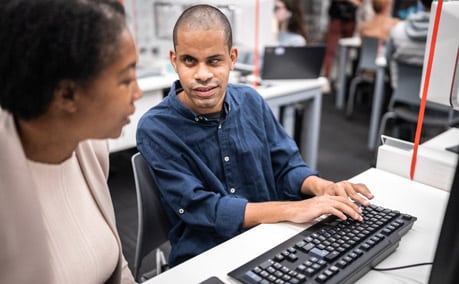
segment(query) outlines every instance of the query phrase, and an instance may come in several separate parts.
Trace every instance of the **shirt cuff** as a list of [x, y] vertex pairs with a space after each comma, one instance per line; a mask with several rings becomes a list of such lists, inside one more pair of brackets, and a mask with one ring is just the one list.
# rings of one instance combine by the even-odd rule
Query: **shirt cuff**
[[296, 168], [289, 172], [287, 189], [290, 192], [291, 198], [295, 198], [304, 199], [305, 195], [304, 196], [301, 192], [301, 188], [304, 181], [307, 177], [314, 175], [314, 176], [318, 176], [318, 171], [315, 171], [310, 169], [306, 169], [306, 171], [304, 167], [298, 167], [300, 168]]
[[245, 213], [245, 209], [248, 202], [246, 199], [230, 197], [226, 197], [221, 199], [218, 207], [216, 225], [216, 230], [225, 237], [229, 238], [234, 236], [240, 232], [242, 224], [244, 219]]

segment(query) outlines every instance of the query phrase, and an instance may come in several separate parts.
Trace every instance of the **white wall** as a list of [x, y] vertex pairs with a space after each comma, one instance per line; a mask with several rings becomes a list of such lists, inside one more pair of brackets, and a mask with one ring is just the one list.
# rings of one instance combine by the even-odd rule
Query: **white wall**
[[[177, 0], [173, 1], [163, 0], [125, 0], [125, 5], [128, 16], [129, 25], [136, 39], [140, 56], [139, 65], [147, 65], [151, 63], [152, 59], [161, 58], [167, 58], [170, 49], [173, 48], [172, 43], [172, 31], [176, 20], [183, 10], [188, 6], [200, 2], [187, 0]], [[255, 0], [209, 0], [204, 2], [215, 5], [222, 9], [229, 18], [232, 24], [233, 31], [234, 45], [243, 48], [253, 49], [255, 40], [254, 38], [255, 30]], [[259, 48], [273, 43], [272, 28], [272, 23], [274, 0], [260, 0]]]

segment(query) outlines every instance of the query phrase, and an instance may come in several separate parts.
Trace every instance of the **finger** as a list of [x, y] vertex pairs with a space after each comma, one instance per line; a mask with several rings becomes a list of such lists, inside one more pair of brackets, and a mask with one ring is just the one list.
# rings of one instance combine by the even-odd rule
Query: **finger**
[[[360, 221], [364, 220], [363, 219], [361, 215], [362, 211], [360, 207], [355, 204], [355, 203], [350, 201], [346, 196], [346, 198], [340, 197], [335, 197], [335, 201], [332, 207], [337, 210], [349, 216], [353, 219]], [[334, 214], [335, 215], [339, 217], [338, 215]]]
[[[365, 198], [373, 198], [373, 196], [367, 187], [363, 184], [355, 184], [345, 181], [343, 181], [338, 184], [343, 188], [338, 191], [341, 193], [336, 192], [338, 196], [344, 196], [348, 197], [357, 202], [365, 206], [370, 206], [370, 202]], [[340, 192], [344, 191], [344, 195]]]
[[374, 196], [365, 184], [359, 183], [357, 184], [353, 184], [354, 189], [358, 192], [364, 196], [369, 199], [373, 199], [374, 197]]
[[351, 188], [349, 190], [348, 188], [349, 197], [353, 200], [365, 206], [369, 206], [371, 204], [370, 203], [368, 199], [372, 199], [374, 197], [373, 195], [365, 185], [361, 184], [351, 184]]
[[334, 215], [343, 220], [346, 220], [347, 218], [347, 216], [341, 211], [333, 207], [330, 207], [330, 209], [328, 213], [329, 214], [330, 214]]

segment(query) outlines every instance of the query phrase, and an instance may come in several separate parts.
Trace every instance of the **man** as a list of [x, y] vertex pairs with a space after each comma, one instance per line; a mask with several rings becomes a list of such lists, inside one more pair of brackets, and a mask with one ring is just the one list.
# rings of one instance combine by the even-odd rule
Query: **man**
[[426, 11], [419, 11], [413, 14], [409, 15], [407, 19], [398, 23], [392, 30], [389, 40], [387, 52], [390, 64], [391, 76], [391, 82], [393, 87], [396, 88], [398, 75], [395, 61], [416, 65], [423, 65], [425, 50], [425, 46], [427, 37], [432, 0], [420, 0]]
[[310, 221], [323, 214], [333, 214], [343, 219], [347, 216], [361, 221], [360, 210], [348, 197], [366, 206], [373, 196], [364, 185], [345, 182], [335, 183], [322, 179], [304, 163], [296, 145], [276, 120], [267, 104], [255, 90], [247, 86], [228, 84], [229, 74], [236, 62], [238, 51], [232, 45], [232, 31], [228, 20], [217, 8], [206, 5], [197, 5], [189, 8], [179, 17], [173, 31], [174, 50], [170, 50], [170, 60], [178, 75], [180, 80], [174, 83], [167, 97], [144, 115], [138, 125], [137, 138], [138, 148], [149, 164], [161, 193], [163, 203], [173, 227], [169, 235], [171, 244], [170, 265], [174, 266], [258, 224], [287, 221], [302, 223]]

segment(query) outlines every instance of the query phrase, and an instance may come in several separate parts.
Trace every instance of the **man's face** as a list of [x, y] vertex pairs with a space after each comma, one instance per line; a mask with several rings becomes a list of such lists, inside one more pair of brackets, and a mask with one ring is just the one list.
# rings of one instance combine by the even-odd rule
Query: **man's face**
[[230, 72], [233, 68], [237, 58], [237, 49], [233, 48], [229, 50], [223, 28], [217, 27], [213, 29], [190, 29], [186, 26], [181, 26], [177, 32], [177, 37], [175, 49], [170, 51], [170, 60], [178, 75], [184, 91], [178, 95], [180, 101], [183, 103], [195, 113], [203, 114], [217, 112], [221, 110], [226, 92]]

